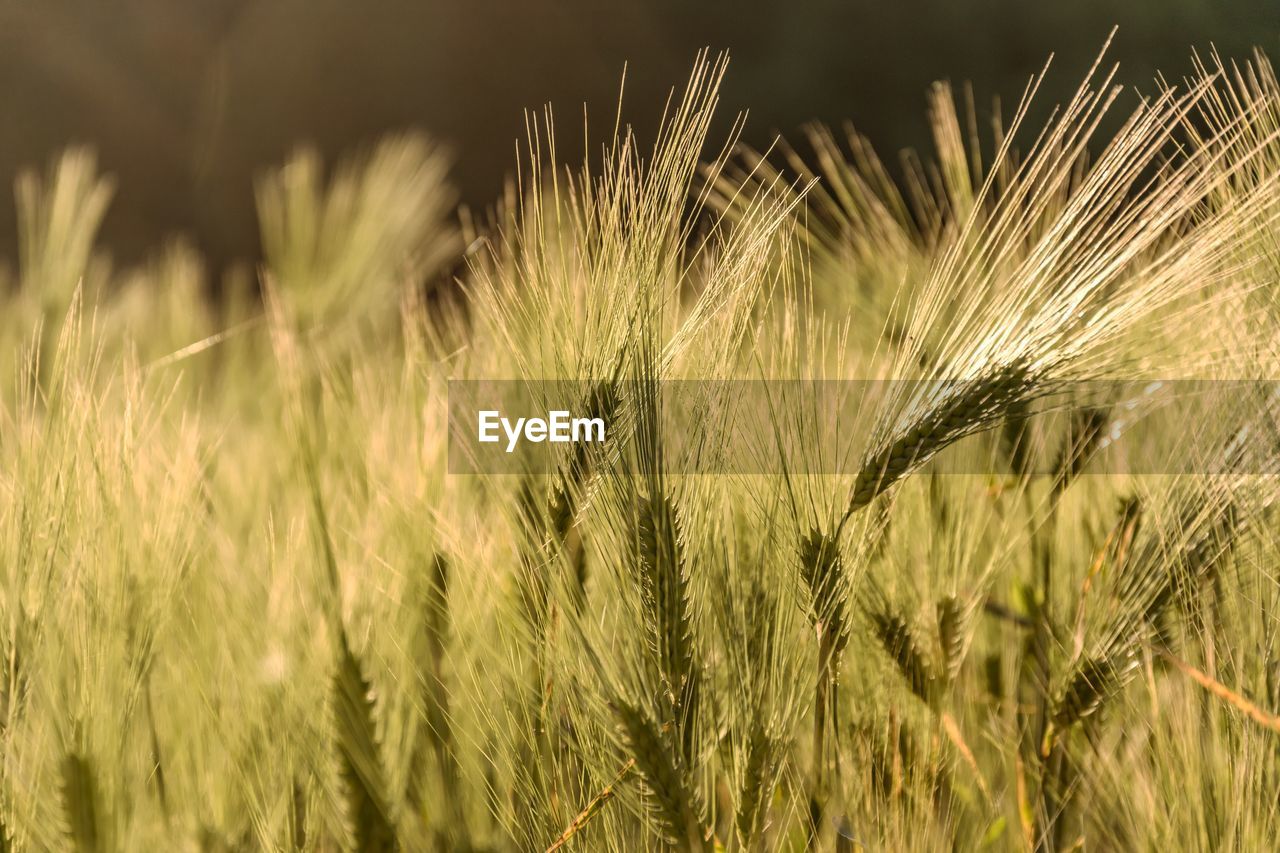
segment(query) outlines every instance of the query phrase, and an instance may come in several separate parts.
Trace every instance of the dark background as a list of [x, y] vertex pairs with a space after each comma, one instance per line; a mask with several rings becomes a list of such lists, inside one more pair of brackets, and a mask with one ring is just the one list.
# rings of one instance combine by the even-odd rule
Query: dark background
[[[1189, 71], [1192, 46], [1246, 59], [1251, 47], [1280, 48], [1280, 0], [1054, 0], [685, 0], [525, 0], [96, 0], [0, 0], [0, 182], [9, 187], [20, 166], [41, 166], [69, 143], [90, 143], [119, 184], [102, 236], [118, 260], [133, 262], [171, 233], [187, 234], [217, 267], [257, 255], [252, 180], [302, 141], [315, 142], [330, 160], [396, 129], [420, 127], [451, 146], [456, 180], [466, 202], [482, 207], [497, 195], [524, 130], [523, 109], [554, 103], [567, 158], [581, 135], [581, 105], [589, 104], [597, 132], [610, 130], [624, 60], [629, 63], [624, 114], [642, 131], [654, 124], [669, 88], [683, 84], [699, 47], [729, 48], [731, 60], [720, 117], [726, 129], [735, 112], [750, 107], [747, 140], [766, 145], [776, 132], [791, 135], [808, 120], [851, 121], [886, 154], [927, 143], [924, 93], [933, 79], [972, 80], [981, 107], [1002, 94], [1008, 109], [1051, 52], [1058, 54], [1042, 106], [1069, 95], [1114, 24], [1121, 28], [1109, 57], [1120, 62], [1123, 82], [1149, 89], [1157, 67], [1178, 78]], [[16, 239], [11, 193], [0, 206], [0, 257], [13, 258]]]

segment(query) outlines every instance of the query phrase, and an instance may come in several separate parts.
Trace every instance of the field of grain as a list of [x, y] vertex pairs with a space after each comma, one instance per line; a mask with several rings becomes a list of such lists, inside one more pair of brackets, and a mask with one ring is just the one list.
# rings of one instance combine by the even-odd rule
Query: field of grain
[[[1237, 64], [1204, 57], [1197, 77], [1136, 94], [1114, 88], [1104, 59], [1044, 127], [1025, 126], [1036, 80], [993, 121], [960, 90], [939, 84], [930, 95], [934, 148], [889, 169], [856, 133], [824, 129], [760, 153], [710, 135], [724, 62], [704, 56], [673, 96], [656, 141], [644, 145], [597, 111], [590, 131], [607, 139], [585, 164], [558, 162], [549, 115], [535, 115], [509, 192], [488, 211], [456, 210], [446, 160], [428, 140], [405, 135], [335, 165], [303, 150], [256, 185], [264, 262], [256, 277], [210, 285], [197, 252], [174, 243], [141, 269], [113, 270], [94, 242], [115, 187], [82, 149], [17, 180], [21, 256], [0, 297], [0, 849], [98, 851], [919, 850], [1265, 850], [1280, 824], [1280, 391], [1280, 116], [1280, 86], [1263, 56]], [[751, 423], [761, 447], [800, 447], [748, 474], [690, 474], [659, 428], [662, 382], [741, 379], [944, 380], [890, 384], [837, 465], [803, 440], [823, 414], [785, 396], [766, 411], [716, 407], [686, 428], [715, 437]], [[565, 447], [552, 471], [493, 475], [449, 473], [449, 380], [575, 379], [592, 388], [581, 405], [610, 422], [608, 448]], [[1090, 470], [1091, 457], [1170, 400], [1083, 409], [1057, 403], [1093, 379], [1252, 381], [1144, 442], [1207, 473]], [[990, 469], [942, 475], [931, 464], [956, 451], [988, 455]], [[684, 439], [681, 453], [714, 455], [717, 443]]]

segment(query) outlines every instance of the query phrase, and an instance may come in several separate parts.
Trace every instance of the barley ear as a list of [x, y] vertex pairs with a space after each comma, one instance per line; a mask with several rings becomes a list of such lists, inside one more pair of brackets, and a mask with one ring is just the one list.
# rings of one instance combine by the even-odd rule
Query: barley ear
[[937, 602], [937, 612], [939, 645], [945, 678], [949, 682], [954, 680], [960, 666], [964, 649], [964, 610], [958, 598], [954, 596], [945, 596]]
[[619, 701], [614, 706], [625, 748], [630, 752], [636, 767], [655, 801], [657, 817], [666, 841], [681, 850], [703, 850], [708, 848], [699, 818], [695, 796], [688, 784], [677, 754], [667, 747], [658, 727], [641, 708]]
[[836, 538], [815, 529], [801, 540], [799, 550], [800, 574], [810, 593], [809, 618], [817, 633], [818, 653], [813, 712], [812, 751], [813, 772], [810, 782], [809, 825], [809, 845], [816, 843], [820, 827], [823, 823], [827, 794], [827, 735], [829, 724], [834, 724], [835, 711], [839, 707], [836, 696], [841, 655], [849, 639], [846, 599], [848, 593], [843, 561]]
[[752, 723], [750, 736], [748, 740], [746, 762], [735, 819], [735, 825], [741, 849], [753, 849], [763, 832], [777, 778], [777, 744], [767, 731], [761, 720], [757, 717]]
[[849, 630], [846, 607], [847, 585], [844, 562], [835, 538], [814, 529], [800, 542], [799, 555], [801, 577], [810, 593], [810, 620], [820, 633], [820, 644], [826, 648], [827, 661], [820, 661], [820, 665], [828, 664], [846, 647], [849, 637]]
[[100, 819], [101, 805], [95, 773], [91, 762], [88, 757], [76, 752], [68, 752], [62, 759], [60, 768], [62, 801], [67, 840], [77, 853], [93, 853], [105, 849], [101, 835]]
[[1024, 482], [1033, 474], [1032, 441], [1030, 418], [1030, 408], [1026, 401], [1019, 400], [1011, 404], [1007, 409], [1003, 421], [1001, 433], [1001, 445], [1009, 465], [1011, 475]]
[[154, 781], [156, 792], [162, 811], [167, 826], [172, 820], [164, 762], [156, 722], [156, 717], [153, 702], [152, 694], [150, 669], [148, 668], [145, 678], [144, 685], [148, 731], [153, 764], [152, 776]]
[[972, 381], [944, 383], [931, 399], [924, 400], [920, 410], [909, 424], [893, 433], [880, 449], [868, 455], [857, 474], [845, 515], [846, 519], [864, 508], [903, 477], [920, 467], [948, 446], [965, 437], [992, 427], [1016, 404], [1024, 399], [1034, 383], [1030, 372], [1019, 362], [992, 367], [987, 374]]
[[291, 786], [289, 808], [290, 842], [294, 851], [302, 851], [306, 849], [307, 843], [307, 805], [306, 790], [300, 779], [295, 777]]
[[448, 808], [440, 810], [448, 816], [449, 828], [446, 834], [455, 840], [465, 838], [465, 816], [459, 796], [461, 771], [458, 765], [452, 719], [450, 690], [446, 680], [446, 666], [451, 625], [449, 605], [449, 585], [450, 561], [438, 552], [432, 557], [420, 602], [422, 621], [419, 655], [421, 661], [419, 675], [421, 700], [424, 711], [411, 756], [405, 797], [419, 815], [425, 814], [426, 808], [428, 757], [434, 755], [442, 794], [447, 800]]
[[28, 621], [20, 605], [19, 609], [20, 616], [3, 650], [3, 657], [0, 661], [0, 735], [4, 734], [20, 712], [26, 692], [27, 674], [23, 658], [22, 647], [26, 639]]
[[380, 759], [373, 715], [374, 707], [371, 685], [363, 674], [358, 660], [350, 648], [345, 630], [339, 630], [339, 664], [334, 674], [331, 691], [335, 720], [335, 735], [349, 840], [357, 851], [388, 851], [397, 849], [395, 832], [391, 821], [385, 793], [387, 789]]
[[1073, 412], [1066, 444], [1054, 466], [1054, 477], [1053, 494], [1055, 499], [1062, 494], [1087, 466], [1104, 437], [1104, 432], [1112, 416], [1106, 408]]
[[932, 708], [937, 698], [938, 679], [934, 674], [921, 645], [917, 641], [906, 619], [884, 607], [870, 614], [875, 633], [883, 648], [896, 665], [913, 693]]
[[638, 507], [637, 536], [641, 593], [666, 697], [671, 707], [684, 760], [692, 762], [693, 756], [698, 694], [698, 672], [696, 666], [689, 587], [678, 515], [670, 497], [664, 493], [641, 499]]
[[1126, 684], [1139, 664], [1136, 657], [1125, 648], [1116, 654], [1089, 658], [1078, 664], [1064, 686], [1054, 704], [1052, 723], [1057, 730], [1064, 730], [1094, 715], [1106, 700]]
[[530, 479], [522, 482], [517, 495], [517, 509], [521, 532], [520, 564], [515, 576], [517, 593], [521, 616], [538, 641], [543, 637], [547, 621], [550, 596], [547, 574], [549, 541], [546, 536], [547, 522], [540, 490]]

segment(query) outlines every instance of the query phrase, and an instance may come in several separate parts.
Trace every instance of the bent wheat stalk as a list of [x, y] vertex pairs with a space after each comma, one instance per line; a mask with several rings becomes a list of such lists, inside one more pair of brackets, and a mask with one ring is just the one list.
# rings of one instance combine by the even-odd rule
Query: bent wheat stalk
[[1166, 649], [1153, 647], [1160, 656], [1211, 694], [1219, 698], [1261, 726], [1280, 735], [1280, 716], [1268, 712], [1240, 694], [1193, 666], [1181, 660]]
[[563, 833], [548, 846], [546, 853], [553, 853], [563, 847], [597, 815], [614, 795], [618, 787], [627, 777], [636, 764], [636, 759], [630, 758], [623, 765], [615, 777], [599, 792], [588, 803], [573, 819]]

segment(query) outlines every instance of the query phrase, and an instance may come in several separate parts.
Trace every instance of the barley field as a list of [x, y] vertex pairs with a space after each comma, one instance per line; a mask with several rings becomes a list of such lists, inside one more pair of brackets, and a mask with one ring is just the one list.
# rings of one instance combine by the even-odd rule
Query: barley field
[[[581, 164], [558, 159], [554, 133], [582, 134], [580, 123], [534, 113], [507, 193], [484, 212], [456, 207], [447, 158], [429, 139], [402, 135], [333, 165], [304, 150], [262, 176], [255, 189], [264, 260], [256, 274], [211, 286], [198, 252], [175, 242], [140, 269], [113, 269], [94, 240], [116, 187], [84, 148], [16, 179], [21, 258], [0, 291], [0, 848], [27, 851], [1268, 850], [1280, 823], [1280, 390], [1280, 201], [1280, 87], [1264, 55], [1234, 62], [1204, 54], [1189, 80], [1156, 80], [1141, 94], [1116, 87], [1105, 54], [1071, 99], [1030, 127], [1039, 77], [990, 118], [959, 86], [929, 93], [934, 147], [891, 169], [856, 132], [823, 127], [759, 153], [711, 131], [726, 61], [703, 55], [671, 98], [656, 139], [643, 144], [607, 111], [591, 111], [590, 132], [607, 140]], [[581, 380], [582, 406], [609, 424], [608, 441], [553, 448], [551, 466], [518, 473], [460, 473], [449, 451], [451, 381]], [[665, 382], [749, 380], [777, 392], [766, 406], [717, 398], [680, 426], [679, 455], [662, 417]], [[862, 427], [818, 440], [826, 416], [802, 390], [808, 382], [885, 382]], [[1138, 380], [1154, 390], [1142, 399], [1073, 405], [1085, 382]], [[755, 437], [751, 472], [717, 470], [720, 437]], [[1141, 433], [1144, 465], [1096, 467], [1095, 457]], [[1161, 382], [1215, 389], [1195, 418]]]

